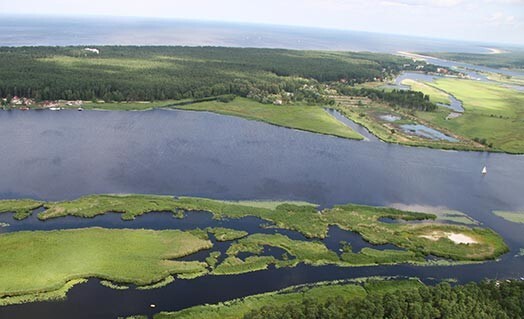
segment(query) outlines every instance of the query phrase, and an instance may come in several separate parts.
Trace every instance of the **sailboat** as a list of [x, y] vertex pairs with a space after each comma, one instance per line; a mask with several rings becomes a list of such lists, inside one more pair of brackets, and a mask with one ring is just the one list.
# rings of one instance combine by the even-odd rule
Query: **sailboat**
[[487, 174], [487, 168], [485, 165], [482, 170], [482, 174], [485, 175]]

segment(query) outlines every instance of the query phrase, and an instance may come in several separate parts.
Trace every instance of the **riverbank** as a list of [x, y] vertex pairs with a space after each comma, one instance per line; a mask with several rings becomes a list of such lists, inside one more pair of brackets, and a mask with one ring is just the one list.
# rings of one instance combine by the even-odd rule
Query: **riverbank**
[[[458, 97], [466, 108], [465, 112], [457, 113], [442, 105], [434, 112], [411, 111], [364, 98], [348, 96], [329, 96], [335, 100], [336, 105], [330, 107], [335, 109], [354, 122], [364, 127], [383, 142], [440, 149], [472, 151], [505, 152], [511, 154], [520, 154], [524, 152], [518, 125], [521, 113], [518, 108], [508, 113], [508, 105], [520, 105], [524, 93], [502, 86], [459, 79], [450, 79], [446, 78], [430, 84], [405, 80], [405, 84], [428, 95], [433, 102], [449, 104], [449, 94]], [[86, 104], [86, 109], [99, 110], [145, 111], [160, 108], [212, 112], [217, 114], [234, 116], [288, 128], [351, 139], [364, 140], [363, 136], [348, 126], [326, 113], [320, 105], [282, 105], [264, 104], [248, 99], [238, 97], [231, 101], [221, 102], [215, 97], [202, 100], [192, 100], [145, 102]], [[483, 89], [481, 108], [477, 107], [478, 98], [474, 92]], [[445, 81], [452, 83], [453, 90], [444, 85]], [[391, 121], [387, 118], [399, 118]], [[459, 84], [461, 89], [456, 89]]]
[[[352, 121], [364, 127], [372, 134], [384, 142], [412, 146], [439, 149], [467, 151], [493, 151], [485, 146], [470, 139], [463, 137], [423, 119], [418, 113], [440, 114], [443, 111], [447, 116], [450, 110], [444, 111], [444, 106], [433, 112], [410, 112], [401, 108], [394, 108], [388, 105], [376, 102], [366, 98], [342, 96], [334, 96], [336, 104], [333, 108]], [[422, 130], [411, 129], [412, 126], [418, 127]], [[425, 132], [428, 131], [430, 135]]]
[[[423, 284], [419, 279], [385, 278], [364, 278], [351, 281], [325, 282], [308, 285], [295, 286], [280, 290], [233, 300], [218, 304], [196, 306], [175, 312], [161, 312], [154, 315], [154, 319], [188, 318], [195, 319], [204, 318], [208, 319], [221, 318], [239, 319], [244, 318], [296, 318], [300, 317], [315, 318], [353, 318], [366, 312], [365, 317], [413, 318], [436, 312], [459, 313], [469, 314], [471, 308], [491, 316], [497, 313], [515, 317], [520, 313], [521, 303], [508, 303], [507, 300], [517, 300], [524, 289], [524, 284], [517, 281], [500, 282], [496, 281], [487, 281], [482, 283], [451, 287], [449, 283], [442, 282], [435, 286]], [[128, 319], [147, 318], [142, 316], [128, 317]]]

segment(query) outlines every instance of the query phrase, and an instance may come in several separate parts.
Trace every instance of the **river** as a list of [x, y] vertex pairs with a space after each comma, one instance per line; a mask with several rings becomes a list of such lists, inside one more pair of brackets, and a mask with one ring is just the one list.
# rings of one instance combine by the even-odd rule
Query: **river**
[[[71, 290], [66, 301], [17, 305], [0, 308], [0, 318], [52, 317], [57, 318], [113, 318], [120, 315], [149, 314], [164, 310], [175, 310], [203, 303], [213, 303], [252, 294], [279, 289], [290, 285], [327, 280], [376, 275], [397, 275], [442, 278], [456, 278], [461, 282], [491, 278], [524, 277], [524, 257], [513, 257], [524, 244], [523, 225], [510, 223], [491, 214], [492, 210], [524, 211], [524, 156], [470, 152], [446, 151], [387, 144], [374, 139], [355, 141], [283, 128], [238, 118], [209, 113], [172, 110], [155, 110], [143, 112], [68, 111], [54, 112], [20, 111], [0, 112], [1, 157], [0, 174], [0, 198], [32, 198], [50, 200], [63, 200], [94, 193], [140, 193], [196, 196], [235, 200], [246, 199], [303, 200], [317, 203], [324, 207], [348, 202], [372, 205], [399, 205], [463, 211], [501, 234], [512, 250], [499, 261], [478, 265], [446, 267], [418, 267], [407, 265], [349, 268], [300, 266], [290, 269], [275, 269], [236, 276], [207, 276], [193, 280], [177, 280], [172, 284], [156, 290], [140, 291], [134, 289], [119, 291], [103, 287], [94, 279]], [[142, 216], [132, 222], [124, 222], [113, 214], [86, 220], [72, 217], [41, 222], [33, 218], [19, 222], [12, 220], [8, 214], [0, 215], [0, 222], [8, 222], [10, 226], [0, 228], [0, 232], [37, 229], [75, 228], [92, 226], [165, 229], [170, 228], [186, 229], [218, 224], [205, 213], [191, 215], [181, 221], [161, 213]], [[240, 220], [220, 222], [220, 226], [257, 231], [274, 232], [258, 228], [260, 221], [254, 217]], [[345, 232], [332, 228], [326, 244], [334, 247], [339, 240], [347, 239], [360, 245], [365, 245]], [[301, 239], [300, 233], [280, 231], [294, 238]], [[480, 172], [486, 164], [489, 172], [485, 177]], [[158, 305], [155, 309], [148, 308], [151, 303]]]

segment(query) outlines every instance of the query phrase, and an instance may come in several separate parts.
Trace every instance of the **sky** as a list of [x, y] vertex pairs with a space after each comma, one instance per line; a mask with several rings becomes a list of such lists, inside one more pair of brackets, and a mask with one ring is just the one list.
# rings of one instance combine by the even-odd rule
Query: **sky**
[[258, 23], [302, 26], [389, 33], [427, 37], [524, 45], [524, 0], [356, 0], [184, 0], [149, 0], [145, 1], [115, 0], [0, 0], [0, 14], [19, 15], [26, 14], [51, 15], [91, 15], [152, 17]]

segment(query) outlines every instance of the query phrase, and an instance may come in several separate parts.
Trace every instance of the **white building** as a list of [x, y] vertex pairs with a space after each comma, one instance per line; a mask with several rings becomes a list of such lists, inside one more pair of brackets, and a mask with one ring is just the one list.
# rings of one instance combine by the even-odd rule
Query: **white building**
[[98, 49], [94, 48], [86, 48], [83, 50], [97, 54], [100, 54], [100, 51]]

